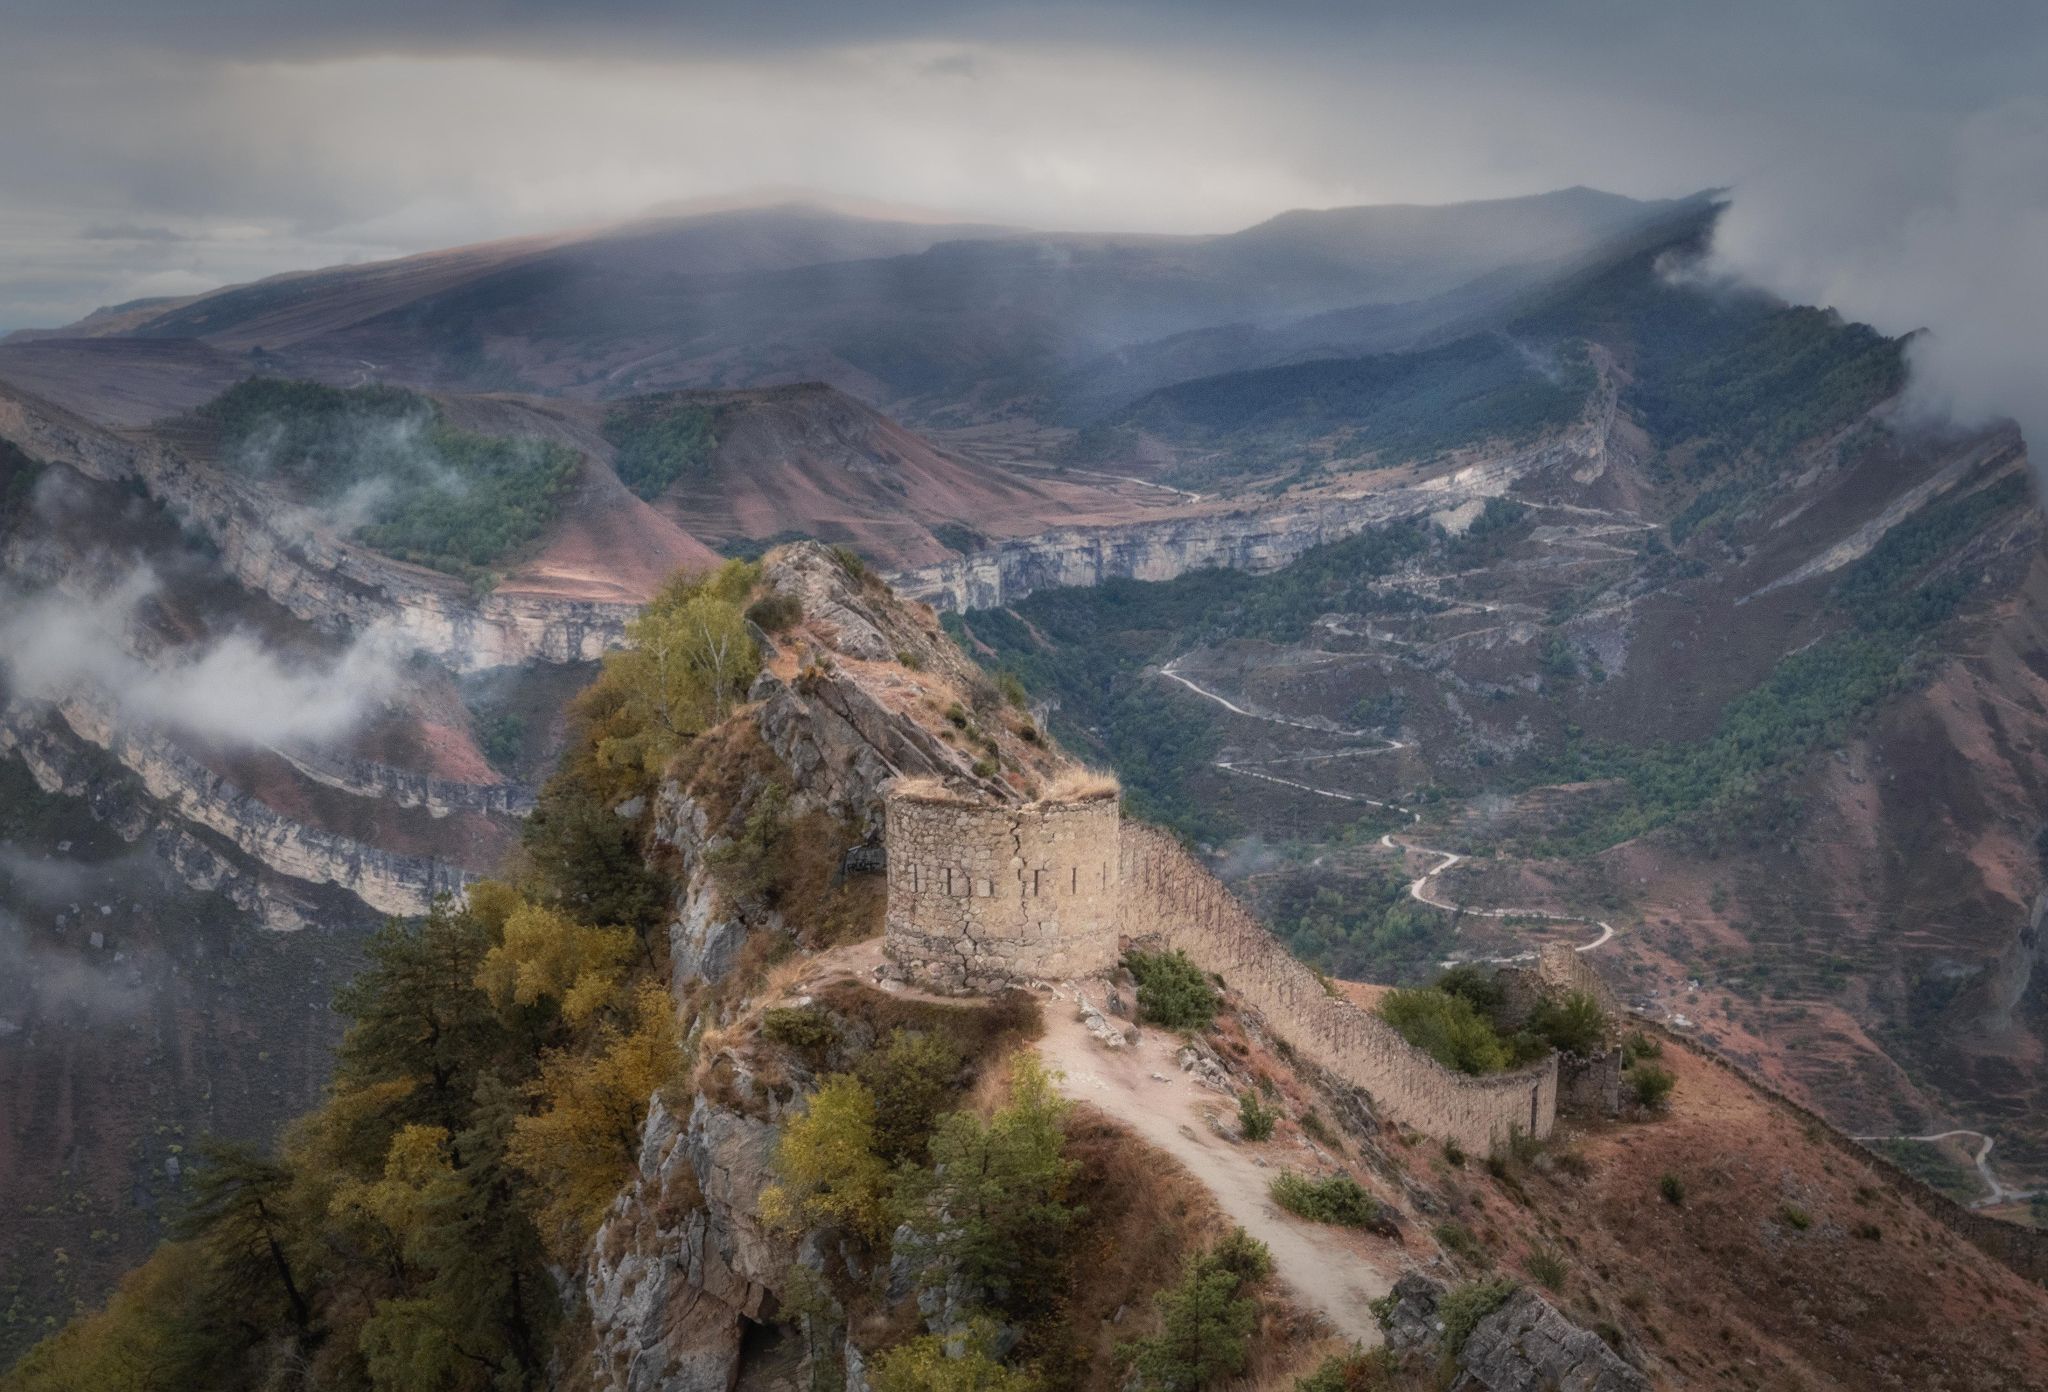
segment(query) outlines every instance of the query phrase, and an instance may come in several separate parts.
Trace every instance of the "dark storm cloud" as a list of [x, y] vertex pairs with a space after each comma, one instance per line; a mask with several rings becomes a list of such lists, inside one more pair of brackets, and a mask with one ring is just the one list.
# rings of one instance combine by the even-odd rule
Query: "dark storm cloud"
[[[1975, 415], [2045, 400], [2031, 327], [2048, 317], [2040, 244], [2048, 218], [2048, 120], [2039, 104], [2048, 49], [2048, 7], [2028, 0], [1732, 0], [1712, 5], [1615, 0], [1314, 0], [1246, 6], [1241, 0], [951, 0], [580, 0], [407, 0], [0, 0], [0, 328], [75, 313], [99, 301], [195, 290], [213, 281], [624, 215], [640, 207], [764, 184], [813, 186], [1033, 225], [1222, 230], [1292, 205], [1491, 197], [1581, 183], [1652, 197], [1729, 184], [1735, 200], [1719, 252], [1722, 269], [1902, 332], [1928, 326], [1918, 380], [1932, 404]], [[166, 229], [185, 242], [82, 241], [84, 228]]]

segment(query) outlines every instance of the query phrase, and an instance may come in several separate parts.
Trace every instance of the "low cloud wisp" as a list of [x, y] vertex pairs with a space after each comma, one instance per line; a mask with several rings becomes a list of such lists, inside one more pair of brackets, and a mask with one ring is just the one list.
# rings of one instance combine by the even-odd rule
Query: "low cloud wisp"
[[36, 700], [61, 700], [77, 695], [111, 702], [125, 723], [176, 730], [218, 743], [269, 747], [332, 741], [347, 735], [395, 691], [406, 651], [392, 632], [380, 628], [364, 634], [336, 657], [316, 662], [288, 661], [247, 632], [235, 631], [186, 649], [168, 649], [154, 662], [136, 656], [127, 638], [139, 607], [159, 589], [156, 575], [146, 567], [137, 567], [103, 593], [88, 599], [53, 591], [10, 603], [0, 625], [0, 664], [14, 693]]

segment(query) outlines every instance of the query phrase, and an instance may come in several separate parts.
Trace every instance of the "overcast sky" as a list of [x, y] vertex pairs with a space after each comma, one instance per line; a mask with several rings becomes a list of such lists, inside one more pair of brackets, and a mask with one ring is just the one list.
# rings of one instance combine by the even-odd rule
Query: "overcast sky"
[[0, 328], [60, 323], [104, 302], [200, 289], [273, 272], [627, 216], [648, 206], [763, 186], [798, 186], [1052, 228], [1231, 230], [1288, 207], [1489, 197], [1581, 184], [1650, 197], [1728, 184], [1737, 199], [1722, 244], [1730, 268], [1798, 297], [1832, 303], [1895, 332], [1928, 324], [1968, 362], [1925, 366], [1959, 393], [2003, 357], [2037, 373], [2033, 326], [2048, 315], [2048, 7], [2031, 0], [1727, 0], [1660, 4], [1647, 0], [1305, 0], [1102, 0], [1071, 4], [913, 0], [558, 0], [0, 0]]

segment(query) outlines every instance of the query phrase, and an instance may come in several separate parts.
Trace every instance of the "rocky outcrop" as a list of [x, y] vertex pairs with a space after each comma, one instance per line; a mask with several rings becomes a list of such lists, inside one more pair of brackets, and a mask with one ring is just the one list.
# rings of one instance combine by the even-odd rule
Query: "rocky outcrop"
[[636, 1173], [598, 1233], [584, 1290], [596, 1336], [596, 1369], [602, 1385], [623, 1392], [727, 1392], [736, 1377], [746, 1320], [759, 1320], [772, 1310], [771, 1287], [783, 1274], [755, 1214], [774, 1145], [775, 1125], [699, 1099], [687, 1118], [677, 1117], [657, 1097], [647, 1119]]
[[[1456, 1372], [1450, 1392], [1650, 1392], [1650, 1382], [1593, 1333], [1575, 1324], [1534, 1291], [1519, 1289], [1473, 1326], [1454, 1356]], [[1397, 1352], [1432, 1353], [1443, 1341], [1446, 1327], [1441, 1310], [1446, 1288], [1427, 1277], [1412, 1272], [1401, 1277], [1377, 1312], [1389, 1346]]]
[[438, 818], [459, 811], [518, 817], [527, 816], [535, 806], [535, 794], [532, 788], [517, 783], [479, 784], [456, 782], [374, 761], [347, 758], [327, 751], [300, 748], [271, 750], [308, 779], [349, 795], [371, 798], [403, 808], [419, 808]]
[[[44, 750], [44, 769], [51, 769], [47, 729], [54, 718], [72, 738], [101, 749], [135, 777], [152, 804], [184, 826], [209, 831], [273, 873], [311, 885], [333, 885], [351, 893], [377, 912], [398, 915], [423, 914], [438, 894], [460, 892], [471, 876], [433, 858], [385, 851], [341, 835], [311, 827], [283, 815], [198, 761], [161, 733], [119, 726], [107, 710], [80, 696], [45, 707], [17, 700], [0, 709], [0, 738], [17, 751]], [[60, 774], [53, 783], [26, 751], [39, 782], [52, 791], [66, 784]]]
[[1616, 1355], [1597, 1335], [1571, 1322], [1544, 1299], [1527, 1289], [1516, 1292], [1504, 1305], [1475, 1325], [1459, 1355], [1460, 1371], [1451, 1392], [1650, 1392], [1650, 1382]]
[[95, 818], [130, 843], [146, 844], [188, 887], [220, 894], [273, 930], [293, 932], [317, 922], [336, 922], [336, 905], [318, 902], [308, 889], [273, 874], [224, 840], [167, 813], [135, 773], [122, 766], [105, 751], [82, 740], [50, 712], [39, 715], [19, 705], [0, 708], [0, 751], [20, 758], [40, 788], [80, 799]]

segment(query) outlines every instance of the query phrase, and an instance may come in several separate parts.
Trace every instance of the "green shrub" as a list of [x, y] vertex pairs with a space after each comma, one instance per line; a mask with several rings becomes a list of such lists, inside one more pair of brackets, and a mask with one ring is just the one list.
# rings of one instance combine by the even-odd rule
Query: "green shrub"
[[1813, 1220], [1810, 1214], [1800, 1207], [1788, 1203], [1780, 1207], [1779, 1214], [1780, 1220], [1796, 1231], [1807, 1231], [1812, 1225]]
[[1380, 1202], [1348, 1175], [1340, 1173], [1315, 1180], [1291, 1171], [1273, 1178], [1269, 1191], [1274, 1201], [1287, 1211], [1308, 1220], [1340, 1226], [1363, 1227], [1375, 1221], [1380, 1213]]
[[912, 672], [920, 672], [924, 670], [925, 664], [923, 657], [914, 651], [907, 649], [897, 651], [895, 656], [899, 665]]
[[1560, 1290], [1568, 1278], [1569, 1268], [1561, 1256], [1553, 1249], [1539, 1246], [1532, 1251], [1526, 1263], [1527, 1273], [1540, 1284], [1552, 1291]]
[[1490, 1264], [1490, 1258], [1476, 1236], [1463, 1224], [1455, 1220], [1447, 1220], [1433, 1228], [1433, 1234], [1443, 1247], [1465, 1260], [1480, 1264]]
[[1002, 698], [1014, 708], [1023, 709], [1028, 705], [1028, 694], [1021, 680], [1016, 673], [1005, 670], [997, 676], [997, 686]]
[[767, 633], [780, 633], [795, 625], [803, 618], [801, 601], [796, 596], [779, 593], [771, 593], [754, 602], [745, 611], [745, 618]]
[[762, 1037], [800, 1052], [819, 1054], [832, 1047], [839, 1039], [838, 1027], [827, 1013], [814, 1007], [775, 1007], [764, 1012], [761, 1028]]
[[1675, 1085], [1675, 1075], [1663, 1068], [1647, 1064], [1639, 1064], [1627, 1071], [1632, 1094], [1637, 1104], [1647, 1109], [1660, 1110], [1666, 1106]]
[[1244, 1139], [1257, 1142], [1268, 1141], [1272, 1137], [1279, 1114], [1278, 1110], [1263, 1107], [1254, 1093], [1247, 1091], [1239, 1096], [1239, 1128]]
[[1245, 1369], [1258, 1309], [1250, 1292], [1270, 1274], [1271, 1260], [1267, 1249], [1238, 1229], [1210, 1250], [1191, 1259], [1180, 1282], [1155, 1297], [1160, 1319], [1159, 1333], [1125, 1347], [1142, 1385], [1166, 1392], [1194, 1392], [1221, 1377], [1234, 1376]]
[[1511, 1278], [1502, 1277], [1464, 1283], [1449, 1289], [1438, 1303], [1438, 1316], [1443, 1325], [1443, 1340], [1446, 1353], [1455, 1358], [1459, 1354], [1477, 1325], [1507, 1302], [1519, 1288]]
[[1380, 1000], [1376, 1012], [1406, 1040], [1448, 1068], [1474, 1075], [1500, 1071], [1510, 1065], [1511, 1054], [1492, 1023], [1465, 997], [1430, 987], [1390, 990]]
[[1221, 1001], [1206, 974], [1180, 949], [1154, 953], [1135, 950], [1125, 955], [1124, 964], [1137, 981], [1137, 1001], [1140, 1020], [1172, 1029], [1192, 1030], [1205, 1027], [1212, 1022]]
[[865, 586], [872, 582], [878, 582], [878, 578], [858, 552], [843, 543], [830, 547], [830, 552], [846, 575]]
[[1661, 1058], [1663, 1053], [1663, 1043], [1641, 1030], [1631, 1031], [1624, 1043], [1624, 1066], [1633, 1066], [1638, 1060]]
[[1044, 1384], [1032, 1369], [1008, 1368], [995, 1356], [995, 1322], [983, 1315], [971, 1321], [964, 1333], [956, 1335], [925, 1334], [877, 1354], [870, 1381], [875, 1392], [1039, 1392]]
[[1665, 1201], [1674, 1206], [1682, 1206], [1686, 1196], [1686, 1189], [1684, 1183], [1677, 1175], [1667, 1172], [1659, 1178], [1659, 1192]]
[[1469, 1001], [1479, 1013], [1491, 1019], [1497, 1018], [1505, 1003], [1505, 992], [1495, 972], [1487, 967], [1472, 963], [1459, 963], [1447, 968], [1431, 983], [1435, 989]]
[[959, 1047], [941, 1036], [896, 1029], [885, 1044], [862, 1057], [855, 1071], [875, 1099], [875, 1150], [893, 1168], [905, 1162], [923, 1161], [935, 1121], [953, 1096], [964, 1060]]
[[1554, 1050], [1588, 1057], [1598, 1051], [1606, 1041], [1609, 1021], [1596, 999], [1589, 992], [1573, 991], [1556, 998], [1544, 998], [1531, 1013], [1528, 1029]]
[[1298, 1120], [1303, 1133], [1318, 1143], [1330, 1149], [1341, 1152], [1345, 1149], [1342, 1140], [1321, 1117], [1317, 1109], [1309, 1108]]

